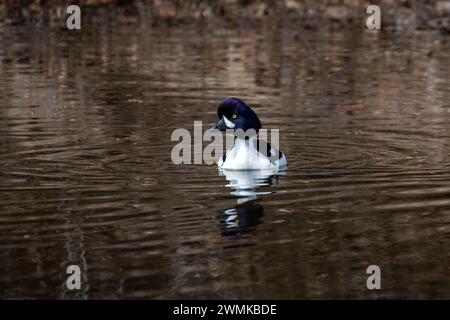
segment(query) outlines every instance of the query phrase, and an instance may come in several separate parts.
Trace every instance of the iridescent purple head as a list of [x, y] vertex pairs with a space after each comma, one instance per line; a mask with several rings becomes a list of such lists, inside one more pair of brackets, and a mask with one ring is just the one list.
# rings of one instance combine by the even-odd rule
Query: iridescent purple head
[[222, 131], [226, 131], [226, 129], [235, 129], [233, 130], [241, 129], [245, 131], [249, 129], [254, 129], [257, 133], [261, 127], [261, 123], [254, 111], [243, 101], [237, 98], [227, 98], [219, 105], [218, 110], [218, 114], [219, 120], [214, 128]]

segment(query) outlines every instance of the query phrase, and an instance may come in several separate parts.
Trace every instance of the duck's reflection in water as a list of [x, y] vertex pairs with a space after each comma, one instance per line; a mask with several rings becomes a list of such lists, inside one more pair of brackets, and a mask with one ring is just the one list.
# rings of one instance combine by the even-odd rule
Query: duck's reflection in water
[[232, 208], [226, 209], [220, 213], [218, 217], [220, 221], [224, 236], [233, 236], [238, 237], [255, 229], [256, 225], [260, 224], [264, 211], [264, 207], [257, 201], [260, 197], [275, 193], [274, 191], [268, 191], [267, 187], [278, 184], [278, 176], [284, 175], [284, 171], [280, 172], [275, 172], [271, 170], [257, 170], [245, 171], [227, 170], [223, 169], [219, 171], [219, 175], [225, 176], [225, 178], [228, 182], [227, 187], [234, 190], [230, 193], [237, 197], [237, 204]]

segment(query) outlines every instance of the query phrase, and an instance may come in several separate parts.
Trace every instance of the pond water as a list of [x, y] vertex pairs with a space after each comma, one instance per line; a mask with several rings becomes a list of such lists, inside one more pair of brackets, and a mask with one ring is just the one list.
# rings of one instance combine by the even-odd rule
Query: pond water
[[[265, 25], [259, 28], [164, 27], [154, 28], [131, 24], [117, 29], [107, 25], [74, 32], [15, 26], [0, 32], [0, 298], [54, 298], [63, 299], [142, 298], [286, 299], [303, 298], [450, 298], [450, 108], [449, 81], [450, 37], [427, 31], [405, 35], [386, 32], [303, 30]], [[289, 161], [287, 170], [279, 176], [238, 173], [219, 174], [216, 165], [174, 165], [171, 160], [171, 132], [178, 127], [192, 130], [194, 121], [203, 121], [205, 128], [216, 122], [216, 105], [229, 96], [241, 97], [257, 112], [265, 128], [279, 128], [281, 149]], [[78, 292], [66, 289], [66, 267], [72, 264], [81, 266], [82, 288]], [[381, 290], [367, 290], [368, 265], [379, 265], [382, 273]], [[357, 108], [339, 105], [360, 104]]]

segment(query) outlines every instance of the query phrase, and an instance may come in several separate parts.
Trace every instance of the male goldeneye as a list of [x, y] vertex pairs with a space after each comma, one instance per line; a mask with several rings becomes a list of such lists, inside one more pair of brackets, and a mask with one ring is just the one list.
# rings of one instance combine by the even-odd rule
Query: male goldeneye
[[[254, 170], [269, 169], [275, 171], [287, 165], [287, 160], [283, 153], [277, 150], [265, 141], [259, 139], [257, 134], [261, 128], [261, 123], [254, 111], [241, 100], [236, 98], [227, 98], [218, 106], [218, 114], [219, 120], [213, 128], [222, 131], [232, 131], [235, 136], [233, 145], [219, 161], [218, 164], [219, 168], [231, 170]], [[241, 134], [243, 132], [254, 132], [256, 136], [250, 138]]]

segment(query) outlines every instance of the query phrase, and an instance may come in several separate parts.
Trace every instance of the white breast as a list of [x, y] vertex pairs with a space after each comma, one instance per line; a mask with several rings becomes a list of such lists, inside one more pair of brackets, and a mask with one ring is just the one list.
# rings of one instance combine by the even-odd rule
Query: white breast
[[[273, 160], [267, 157], [257, 150], [253, 142], [249, 139], [235, 139], [234, 146], [229, 149], [226, 154], [225, 160], [224, 162], [222, 157], [219, 161], [218, 166], [224, 169], [235, 170], [249, 170], [272, 169], [276, 169], [287, 165], [287, 161], [284, 155], [279, 159], [277, 158]], [[271, 154], [278, 153], [272, 146]]]

